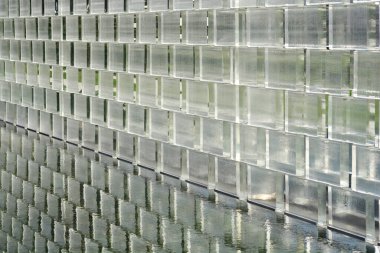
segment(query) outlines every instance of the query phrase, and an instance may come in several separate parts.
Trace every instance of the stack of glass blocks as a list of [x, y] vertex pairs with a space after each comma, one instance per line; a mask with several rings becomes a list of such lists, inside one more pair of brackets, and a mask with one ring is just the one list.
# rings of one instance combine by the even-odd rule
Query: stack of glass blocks
[[380, 95], [379, 6], [377, 1], [315, 0], [117, 0], [0, 0], [0, 118], [7, 122], [141, 166], [235, 196], [241, 200], [259, 204], [315, 222], [322, 228], [334, 228], [364, 237], [367, 242], [376, 244], [379, 240], [380, 158], [379, 140], [380, 128]]

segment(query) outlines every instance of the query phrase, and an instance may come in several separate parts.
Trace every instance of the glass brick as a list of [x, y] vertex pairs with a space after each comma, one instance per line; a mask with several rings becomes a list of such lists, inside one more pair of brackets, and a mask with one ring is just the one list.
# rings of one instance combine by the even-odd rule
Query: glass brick
[[237, 194], [237, 185], [239, 184], [238, 179], [238, 174], [239, 167], [238, 163], [237, 163], [233, 161], [221, 158], [217, 158], [217, 163], [216, 172], [217, 170], [216, 185], [217, 189], [221, 190], [221, 191], [229, 193], [235, 195]]
[[145, 0], [131, 0], [127, 2], [128, 6], [128, 12], [137, 12], [144, 11], [145, 9]]
[[104, 124], [106, 121], [106, 101], [103, 99], [98, 98], [94, 97], [91, 97], [90, 100], [90, 115], [91, 123], [100, 125], [104, 125]]
[[159, 27], [160, 35], [159, 34], [161, 43], [176, 44], [180, 43], [181, 37], [181, 28], [180, 24], [181, 14], [180, 12], [163, 12], [160, 17], [161, 19], [161, 26]]
[[237, 152], [236, 159], [244, 162], [262, 167], [266, 166], [265, 165], [266, 147], [265, 130], [261, 128], [257, 128], [249, 126], [244, 125], [240, 125], [238, 135], [236, 138], [239, 138], [239, 143], [237, 144], [236, 151]]
[[96, 32], [97, 34], [96, 27], [96, 16], [90, 15], [85, 15], [81, 17], [81, 25], [82, 25], [81, 29], [82, 35], [81, 33], [82, 41], [87, 41], [91, 42], [96, 41]]
[[[237, 44], [238, 40], [238, 16], [235, 10], [218, 10], [214, 12], [215, 29], [214, 41], [215, 45], [232, 46]], [[209, 30], [209, 34], [211, 33]]]
[[216, 118], [224, 120], [234, 121], [238, 120], [237, 119], [239, 104], [239, 91], [238, 86], [232, 85], [216, 84], [215, 86], [216, 90], [215, 95], [216, 93], [216, 105], [215, 110]]
[[124, 106], [122, 103], [110, 100], [109, 99], [107, 107], [108, 123], [108, 127], [112, 128], [113, 129], [123, 130], [124, 128]]
[[73, 13], [76, 15], [86, 14], [88, 13], [88, 9], [87, 2], [86, 0], [74, 0], [73, 3]]
[[126, 66], [126, 51], [124, 45], [120, 44], [115, 44], [112, 43], [108, 44], [108, 69], [112, 71], [124, 71]]
[[127, 1], [123, 0], [110, 0], [108, 3], [108, 12], [111, 13], [120, 13], [125, 11], [127, 3]]
[[104, 42], [110, 42], [114, 41], [115, 37], [115, 27], [114, 29], [115, 21], [115, 17], [112, 15], [101, 15], [98, 20], [99, 32], [99, 41]]
[[135, 40], [134, 27], [135, 23], [135, 19], [134, 15], [128, 14], [119, 14], [117, 17], [117, 37], [119, 42], [134, 42]]
[[154, 139], [167, 142], [169, 139], [168, 133], [169, 131], [169, 115], [167, 111], [166, 111], [150, 108], [149, 111], [149, 136]]
[[311, 220], [317, 220], [318, 214], [318, 210], [319, 206], [318, 205], [319, 201], [318, 190], [318, 184], [314, 182], [294, 177], [289, 177], [288, 185], [289, 189], [289, 197], [288, 195], [289, 201], [289, 212]]
[[207, 24], [208, 19], [208, 15], [207, 11], [187, 11], [184, 15], [184, 41], [188, 44], [207, 44], [208, 42], [208, 22]]
[[208, 184], [209, 172], [216, 166], [211, 161], [213, 160], [208, 154], [191, 150], [189, 150], [188, 155], [188, 164], [189, 178], [196, 182], [201, 184], [206, 185]]
[[102, 43], [91, 43], [91, 53], [90, 60], [91, 58], [91, 63], [90, 67], [94, 69], [105, 69], [106, 67], [106, 58], [105, 60], [106, 45]]
[[108, 99], [112, 99], [114, 95], [114, 90], [117, 88], [113, 86], [117, 85], [116, 84], [116, 79], [114, 79], [114, 75], [112, 72], [100, 71], [99, 74], [99, 97], [105, 98]]
[[157, 31], [157, 18], [155, 13], [140, 13], [142, 14], [138, 14], [138, 41], [141, 43], [156, 43]]
[[274, 171], [267, 170], [262, 168], [250, 165], [248, 168], [248, 175], [249, 173], [248, 182], [249, 187], [248, 192], [248, 199], [253, 202], [255, 202], [269, 207], [276, 208], [276, 197], [277, 193], [276, 188], [277, 180], [279, 173]]
[[90, 12], [94, 14], [98, 14], [105, 13], [106, 11], [105, 1], [101, 0], [89, 0], [90, 8]]
[[146, 51], [146, 47], [145, 45], [135, 44], [129, 44], [128, 47], [128, 64], [129, 72], [132, 73], [145, 73], [146, 69], [145, 63], [145, 57], [147, 53]]
[[232, 66], [233, 66], [232, 62], [233, 57], [232, 50], [228, 48], [212, 47], [202, 47], [200, 51], [201, 53], [201, 67], [200, 65], [201, 73], [201, 79], [211, 81], [231, 83], [232, 81]]
[[192, 148], [194, 147], [196, 143], [195, 136], [196, 129], [195, 122], [195, 117], [190, 115], [186, 115], [178, 113], [174, 113], [174, 143], [178, 145], [187, 147]]
[[145, 108], [137, 105], [129, 104], [128, 105], [128, 132], [136, 134], [143, 135], [145, 134]]
[[88, 64], [88, 58], [87, 60], [88, 54], [88, 43], [76, 42], [74, 44], [74, 66], [77, 67], [82, 68], [86, 68]]
[[247, 48], [242, 47], [235, 49], [235, 82], [238, 84], [257, 86], [263, 87], [265, 84], [265, 50], [258, 48]]
[[366, 51], [356, 51], [354, 57], [354, 91], [353, 89], [354, 96], [361, 97], [375, 98], [379, 98], [380, 94], [380, 89], [376, 86], [380, 76], [379, 72], [377, 70], [379, 65], [380, 67], [380, 62], [378, 58], [379, 54], [378, 52]]
[[169, 56], [169, 50], [168, 46], [160, 45], [151, 45], [150, 48], [150, 72], [152, 75], [167, 76], [169, 75], [169, 59], [168, 54]]
[[117, 95], [118, 101], [127, 102], [134, 102], [135, 100], [135, 87], [134, 76], [132, 75], [127, 74], [123, 73], [118, 73], [117, 76]]
[[181, 108], [181, 84], [180, 80], [176, 79], [168, 78], [162, 78], [161, 81], [161, 102], [162, 108], [171, 110], [175, 110], [179, 111]]
[[210, 89], [210, 85], [207, 83], [200, 82], [196, 81], [186, 81], [186, 97], [187, 101], [186, 102], [187, 112], [193, 114], [208, 116], [210, 110], [209, 109]]
[[149, 76], [139, 76], [138, 79], [138, 89], [137, 87], [138, 95], [138, 100], [139, 104], [154, 107], [156, 107], [158, 102], [157, 99], [158, 91], [158, 87], [156, 78]]
[[71, 41], [75, 41], [79, 40], [79, 34], [80, 36], [79, 30], [80, 32], [79, 25], [79, 16], [67, 16], [66, 19], [66, 40]]
[[195, 61], [196, 53], [193, 47], [185, 46], [175, 46], [174, 49], [174, 60], [173, 67], [174, 75], [175, 77], [190, 78], [194, 78], [197, 72], [197, 66], [195, 66]]
[[189, 10], [193, 9], [193, 0], [173, 0], [173, 9], [176, 10]]

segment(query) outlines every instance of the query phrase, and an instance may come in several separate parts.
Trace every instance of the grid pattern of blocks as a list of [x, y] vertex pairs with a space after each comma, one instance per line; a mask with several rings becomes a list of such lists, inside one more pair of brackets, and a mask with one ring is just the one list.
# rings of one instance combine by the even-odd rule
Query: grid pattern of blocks
[[165, 173], [234, 195], [241, 199], [258, 203], [315, 221], [321, 226], [329, 226], [364, 236], [369, 243], [379, 242], [380, 155], [379, 144], [380, 122], [380, 95], [379, 6], [377, 1], [261, 0], [0, 0], [0, 118], [8, 122]]

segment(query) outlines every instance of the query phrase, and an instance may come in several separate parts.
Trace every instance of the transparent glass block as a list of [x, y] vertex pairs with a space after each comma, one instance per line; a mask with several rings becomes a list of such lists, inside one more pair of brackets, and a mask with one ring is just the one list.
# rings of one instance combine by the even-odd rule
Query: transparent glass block
[[104, 42], [111, 42], [115, 40], [115, 27], [114, 29], [115, 21], [115, 17], [112, 15], [101, 15], [100, 14], [98, 23], [99, 29], [99, 41]]
[[134, 76], [132, 75], [127, 74], [123, 73], [118, 73], [117, 76], [118, 81], [117, 84], [117, 100], [124, 102], [134, 102], [135, 100], [135, 87]]
[[202, 147], [202, 151], [208, 153], [210, 153], [218, 155], [223, 155], [223, 123], [222, 121], [218, 121], [211, 119], [203, 118], [202, 121], [202, 143], [203, 143]]
[[[113, 146], [113, 139], [114, 141], [113, 134], [113, 130], [110, 129], [105, 127], [100, 127], [98, 128], [99, 148], [99, 152], [110, 155], [113, 155], [114, 151]], [[103, 215], [105, 214], [104, 211], [104, 209], [106, 209], [108, 205], [102, 205], [104, 202], [101, 204], [102, 211], [101, 209]]]
[[375, 139], [375, 127], [374, 116], [375, 108], [374, 101], [361, 99], [337, 97], [332, 97], [329, 101], [329, 138], [342, 141], [347, 141], [360, 144], [374, 145]]
[[236, 159], [244, 162], [262, 167], [266, 166], [265, 165], [266, 145], [265, 130], [261, 128], [257, 128], [249, 126], [244, 125], [240, 125], [239, 128], [238, 137], [240, 142], [237, 144], [236, 151], [237, 152]]
[[79, 22], [79, 16], [67, 16], [66, 19], [66, 40], [71, 41], [75, 41], [79, 40], [80, 33]]
[[254, 166], [248, 165], [248, 187], [249, 185], [248, 194], [248, 199], [253, 202], [255, 202], [269, 207], [276, 208], [276, 190], [277, 178], [279, 173], [262, 168]]
[[20, 41], [13, 41], [13, 39], [10, 43], [10, 60], [19, 61], [20, 59]]
[[196, 60], [199, 56], [199, 52], [194, 48], [190, 46], [174, 46], [173, 50], [174, 52], [173, 72], [175, 77], [189, 78], [193, 78], [197, 75], [199, 70], [197, 65]]
[[162, 145], [162, 168], [164, 172], [174, 176], [179, 177], [181, 176], [181, 170], [182, 166], [181, 161], [181, 148], [176, 146], [164, 143]]
[[380, 152], [375, 148], [370, 148], [359, 146], [355, 146], [356, 154], [356, 164], [353, 165], [356, 167], [356, 175], [354, 175], [354, 190], [366, 193], [368, 194], [379, 195], [378, 190], [379, 189], [380, 177], [379, 165], [380, 159]]
[[161, 81], [161, 102], [162, 108], [172, 110], [177, 110], [177, 111], [181, 110], [181, 84], [180, 80], [176, 79], [168, 78], [162, 78]]
[[186, 81], [186, 100], [187, 98], [186, 104], [187, 112], [193, 114], [202, 115], [207, 116], [209, 113], [210, 90], [213, 88], [207, 83], [206, 83], [195, 81]]
[[[26, 39], [33, 40], [37, 39], [37, 19], [35, 18], [27, 18], [25, 19], [26, 35]], [[4, 37], [6, 37], [5, 34], [5, 30], [4, 33]]]
[[90, 67], [96, 69], [105, 69], [106, 65], [105, 52], [106, 54], [106, 45], [102, 43], [91, 43], [91, 53], [90, 60], [91, 58], [91, 63]]
[[71, 3], [70, 5], [70, 0], [62, 0], [58, 2], [58, 14], [61, 15], [70, 15], [72, 14], [70, 9]]
[[53, 16], [57, 14], [58, 14], [56, 8], [59, 6], [56, 6], [56, 4], [55, 0], [46, 0], [48, 1], [44, 1], [44, 15], [47, 16]]
[[128, 104], [128, 132], [136, 134], [143, 135], [145, 134], [145, 108], [141, 106], [130, 104]]
[[149, 12], [150, 11], [161, 11], [168, 10], [169, 8], [168, 1], [166, 0], [149, 0], [148, 3]]
[[16, 81], [17, 83], [26, 84], [26, 63], [18, 62], [17, 62], [15, 67], [16, 73]]
[[[20, 0], [19, 9], [20, 7], [20, 15], [21, 17], [30, 16], [31, 14], [31, 2], [28, 0]], [[6, 2], [5, 0], [4, 2]], [[2, 9], [1, 7], [0, 9]]]
[[14, 24], [13, 19], [5, 19], [3, 23], [4, 23], [4, 38], [7, 39], [13, 39], [15, 34], [14, 33]]
[[209, 173], [215, 165], [211, 165], [211, 161], [213, 157], [211, 158], [208, 154], [191, 150], [189, 150], [188, 153], [188, 167], [189, 175], [190, 179], [196, 182], [205, 185], [209, 184], [208, 183]]
[[59, 42], [47, 41], [45, 43], [45, 63], [54, 65], [59, 64]]
[[285, 10], [286, 29], [285, 45], [289, 47], [321, 47], [325, 48], [327, 41], [327, 12], [326, 8], [310, 7], [303, 8], [289, 8]]
[[157, 18], [156, 13], [140, 13], [142, 14], [138, 14], [138, 25], [137, 29], [138, 33], [138, 41], [141, 43], [156, 43], [157, 31]]
[[180, 24], [181, 14], [180, 12], [162, 12], [160, 17], [161, 21], [159, 29], [159, 34], [160, 42], [164, 44], [166, 43], [169, 44], [176, 44], [180, 43], [181, 37], [181, 28]]
[[152, 168], [152, 169], [157, 167], [157, 162], [156, 151], [157, 153], [156, 142], [153, 140], [139, 137], [138, 142], [138, 163], [148, 168]]
[[315, 94], [311, 95], [303, 93], [287, 92], [287, 116], [285, 126], [286, 131], [316, 136], [324, 137], [326, 129], [325, 121], [325, 109], [326, 105], [324, 96]]
[[304, 2], [300, 0], [266, 0], [265, 3], [266, 6], [300, 6], [304, 5]]
[[137, 12], [144, 11], [145, 9], [145, 2], [147, 1], [143, 0], [131, 0], [127, 2], [128, 12]]
[[223, 7], [227, 7], [225, 8], [231, 7], [229, 3], [231, 1], [217, 0], [199, 0], [199, 4], [200, 8], [205, 9], [218, 9]]
[[185, 147], [193, 148], [195, 145], [196, 140], [195, 139], [195, 133], [196, 129], [195, 122], [195, 117], [190, 115], [186, 115], [178, 113], [174, 113], [174, 143], [181, 146], [187, 146]]
[[11, 82], [15, 82], [15, 62], [5, 62], [5, 80]]
[[0, 58], [3, 59], [9, 59], [10, 55], [10, 41], [8, 40], [1, 40], [0, 43]]
[[77, 67], [82, 68], [86, 68], [88, 65], [88, 49], [89, 47], [87, 43], [77, 42], [75, 42], [74, 45], [74, 66]]
[[96, 92], [96, 73], [94, 70], [86, 69], [82, 69], [82, 82], [81, 84], [82, 88], [82, 92], [84, 95], [95, 96]]
[[146, 46], [145, 45], [135, 44], [129, 44], [128, 47], [128, 71], [131, 73], [145, 73], [146, 68], [145, 63], [146, 50]]
[[237, 120], [238, 111], [239, 107], [239, 87], [234, 85], [215, 84], [216, 91], [215, 93], [216, 101], [216, 105], [215, 110], [216, 118], [224, 120], [235, 121]]
[[[208, 42], [208, 15], [207, 11], [188, 11], [184, 13], [184, 30], [183, 32], [184, 36], [184, 40], [186, 44], [207, 44]], [[177, 25], [179, 27], [177, 22], [176, 26]]]
[[61, 67], [57, 66], [52, 66], [52, 89], [55, 90], [63, 90], [63, 71]]
[[111, 13], [120, 13], [125, 11], [126, 9], [127, 1], [123, 0], [110, 0], [108, 3], [108, 12]]
[[247, 41], [249, 46], [282, 46], [284, 42], [284, 13], [282, 9], [249, 9], [246, 14], [247, 30]]
[[109, 44], [108, 45], [108, 69], [114, 71], [124, 71], [126, 66], [126, 51], [125, 46], [121, 44], [111, 43]]
[[90, 101], [87, 97], [80, 94], [74, 94], [74, 115], [75, 119], [82, 120], [87, 120], [89, 112], [89, 108], [88, 107], [90, 103], [88, 102]]
[[349, 180], [349, 174], [351, 170], [350, 155], [350, 144], [346, 143], [330, 141], [325, 139], [313, 138], [309, 137], [308, 140], [309, 149], [308, 150], [309, 161], [307, 166], [308, 170], [308, 178], [318, 181], [339, 186], [347, 187]]
[[39, 63], [43, 63], [44, 54], [43, 46], [44, 48], [44, 42], [42, 41], [32, 41], [32, 58], [33, 62]]
[[139, 76], [138, 79], [138, 89], [137, 87], [138, 95], [138, 100], [139, 104], [154, 107], [156, 107], [158, 102], [157, 100], [158, 98], [158, 88], [157, 81], [155, 77], [147, 76]]
[[150, 56], [149, 60], [150, 66], [150, 72], [152, 75], [167, 76], [169, 75], [169, 48], [168, 46], [160, 45], [151, 45], [149, 49]]
[[275, 88], [287, 89], [296, 90], [304, 90], [304, 49], [266, 49], [266, 84], [268, 87]]
[[96, 41], [96, 35], [97, 31], [96, 24], [96, 16], [90, 15], [83, 15], [81, 18], [81, 25], [82, 25], [81, 29], [82, 35], [81, 33], [82, 39], [82, 41], [87, 41], [91, 42]]
[[27, 84], [30, 85], [37, 85], [38, 81], [38, 71], [37, 66], [39, 65], [33, 64], [28, 63], [27, 68]]
[[79, 91], [79, 84], [78, 86], [79, 74], [78, 69], [73, 67], [67, 67], [66, 70], [66, 79], [65, 81], [66, 91], [76, 93], [80, 92]]
[[87, 6], [87, 1], [85, 0], [73, 0], [73, 13], [76, 15], [87, 14], [89, 10], [89, 6]]
[[269, 149], [269, 163], [267, 166], [271, 169], [295, 175], [304, 175], [305, 159], [305, 137], [301, 135], [297, 135], [284, 133], [275, 131], [269, 131], [269, 137], [268, 141]]
[[242, 47], [235, 49], [235, 82], [238, 84], [250, 85], [255, 86], [259, 86], [261, 87], [265, 85], [265, 50], [260, 48], [247, 48]]
[[61, 92], [60, 101], [60, 107], [61, 115], [67, 117], [71, 117], [72, 115], [72, 109], [73, 97], [69, 94], [71, 93]]
[[53, 90], [47, 89], [46, 92], [46, 111], [52, 113], [57, 113], [59, 108], [58, 109], [59, 99], [59, 92]]
[[355, 69], [354, 78], [354, 96], [360, 97], [379, 98], [380, 94], [380, 90], [377, 84], [377, 81], [380, 76], [379, 72], [377, 70], [379, 65], [380, 67], [380, 62], [378, 58], [379, 54], [378, 52], [368, 51], [356, 51], [354, 58], [354, 71]]
[[318, 184], [314, 182], [307, 180], [301, 179], [294, 177], [289, 177], [288, 183], [289, 191], [288, 202], [289, 208], [288, 210], [289, 212], [311, 220], [318, 220], [318, 205], [319, 201], [318, 190]]
[[169, 115], [167, 111], [159, 110], [151, 108], [149, 110], [149, 136], [155, 140], [166, 141], [164, 142], [169, 141], [169, 135], [168, 137], [169, 127]]
[[105, 1], [101, 0], [89, 0], [90, 8], [90, 12], [94, 14], [98, 14], [105, 13], [106, 11]]
[[263, 127], [281, 130], [284, 129], [284, 91], [280, 90], [275, 90], [255, 88], [249, 88], [247, 92], [248, 92], [248, 124]]
[[133, 14], [119, 14], [117, 17], [117, 37], [119, 42], [134, 42], [135, 40], [134, 28], [135, 22], [135, 18]]
[[378, 45], [379, 37], [379, 32], [376, 25], [378, 21], [378, 13], [379, 11], [378, 6], [372, 5], [351, 5], [349, 6], [333, 6], [329, 7], [329, 13], [330, 19], [329, 26], [329, 45], [333, 48], [362, 48], [375, 47]]
[[[215, 30], [214, 41], [215, 45], [232, 46], [238, 43], [239, 38], [238, 19], [238, 13], [234, 10], [215, 10], [214, 13], [214, 20], [215, 24], [214, 28]], [[209, 30], [208, 34], [212, 33]]]
[[123, 130], [124, 128], [124, 105], [121, 103], [115, 101], [109, 100], [108, 103], [107, 107], [108, 123], [108, 127], [112, 128], [113, 129]]
[[66, 66], [70, 66], [72, 61], [71, 56], [71, 42], [62, 41], [61, 43], [60, 41], [60, 50], [59, 48], [60, 54], [60, 65]]
[[233, 57], [233, 53], [232, 49], [228, 48], [214, 47], [202, 47], [200, 51], [201, 57], [201, 63], [200, 67], [201, 73], [200, 73], [202, 81], [203, 80], [231, 83], [232, 81], [232, 75], [233, 71], [232, 68], [233, 66], [232, 61]]
[[[26, 30], [25, 25], [25, 19], [19, 18], [21, 19], [14, 19], [15, 37], [15, 39], [25, 39], [26, 37], [26, 33], [25, 35]], [[1, 33], [2, 34], [1, 30], [3, 30], [3, 28], [0, 28], [0, 35]], [[1, 23], [0, 25], [1, 27]], [[1, 35], [0, 36], [1, 39]]]
[[108, 99], [112, 99], [114, 94], [114, 89], [116, 89], [116, 79], [114, 79], [114, 75], [112, 72], [100, 71], [99, 74], [99, 97], [105, 98]]
[[319, 92], [333, 94], [341, 94], [347, 95], [352, 88], [352, 75], [351, 56], [350, 52], [346, 51], [320, 50], [307, 50], [306, 55], [306, 91], [311, 92]]
[[193, 0], [173, 0], [173, 9], [176, 10], [189, 10], [193, 9]]
[[42, 16], [43, 14], [43, 1], [39, 0], [31, 0], [31, 15], [34, 16]]
[[91, 123], [95, 124], [104, 125], [104, 124], [106, 121], [106, 101], [103, 99], [98, 98], [94, 97], [91, 97], [90, 100], [90, 117]]
[[219, 190], [235, 195], [237, 194], [237, 186], [239, 183], [238, 176], [239, 164], [234, 161], [221, 158], [217, 158], [216, 175], [216, 188]]
[[332, 188], [331, 193], [331, 203], [329, 207], [332, 209], [331, 220], [329, 225], [347, 231], [355, 232], [357, 234], [365, 234], [366, 226], [366, 202], [364, 196], [354, 192], [343, 189], [336, 188]]
[[135, 156], [134, 155], [134, 136], [132, 135], [126, 134], [128, 133], [118, 131], [117, 134], [118, 134], [117, 139], [117, 156], [121, 158], [122, 159], [129, 161], [133, 161]]

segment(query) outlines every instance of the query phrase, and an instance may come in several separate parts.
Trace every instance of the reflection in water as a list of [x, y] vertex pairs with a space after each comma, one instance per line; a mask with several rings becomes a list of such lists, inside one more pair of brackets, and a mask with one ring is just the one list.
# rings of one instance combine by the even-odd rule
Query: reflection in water
[[11, 252], [123, 252], [127, 251], [136, 252], [340, 252], [366, 249], [363, 242], [329, 231], [331, 241], [319, 239], [316, 227], [308, 223], [285, 216], [278, 216], [272, 211], [253, 205], [248, 205], [248, 211], [239, 209], [236, 200], [220, 194], [213, 195], [206, 189], [190, 184], [185, 184], [176, 179], [141, 168], [137, 168], [131, 164], [44, 136], [7, 126], [1, 128], [0, 167], [1, 184], [0, 195], [0, 213], [1, 219], [0, 250]]

